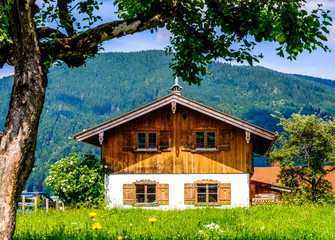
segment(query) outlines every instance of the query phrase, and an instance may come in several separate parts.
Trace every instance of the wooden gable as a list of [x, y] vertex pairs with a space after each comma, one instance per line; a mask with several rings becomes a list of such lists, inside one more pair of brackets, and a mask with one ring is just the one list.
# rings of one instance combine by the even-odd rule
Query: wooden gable
[[[253, 151], [264, 155], [269, 149], [276, 138], [276, 134], [235, 118], [176, 94], [171, 94], [165, 97], [126, 114], [75, 135], [74, 139], [101, 147], [101, 154], [103, 162], [107, 164], [111, 173], [143, 173], [147, 174], [155, 173], [253, 173], [252, 159]], [[215, 142], [211, 141], [211, 149], [205, 149], [208, 142], [204, 139], [204, 148], [196, 147], [196, 136], [199, 132], [205, 136], [214, 136]], [[148, 147], [148, 141], [149, 135], [155, 138], [155, 149]], [[139, 133], [144, 138], [143, 147], [139, 147]]]
[[[247, 173], [252, 172], [252, 142], [248, 143], [245, 139], [245, 131], [242, 130], [193, 110], [183, 106], [177, 105], [177, 110], [174, 115], [171, 111], [171, 107], [167, 106], [136, 119], [106, 132], [104, 136], [104, 142], [101, 147], [104, 163], [109, 166], [110, 173], [166, 173]], [[157, 149], [137, 149], [137, 133], [153, 132], [157, 134]], [[214, 132], [216, 136], [214, 149], [197, 149], [195, 136], [197, 132]]]

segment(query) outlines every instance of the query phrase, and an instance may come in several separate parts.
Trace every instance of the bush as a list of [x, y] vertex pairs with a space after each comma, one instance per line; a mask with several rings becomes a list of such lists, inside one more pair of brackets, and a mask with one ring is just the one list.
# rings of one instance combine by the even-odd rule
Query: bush
[[104, 175], [106, 172], [106, 168], [102, 166], [92, 153], [90, 151], [82, 157], [78, 157], [77, 153], [72, 153], [68, 156], [60, 160], [51, 166], [49, 171], [49, 175], [45, 180], [47, 185], [51, 186], [53, 192], [61, 198], [65, 203], [75, 205], [88, 204], [98, 204], [103, 202], [105, 190], [104, 187]]

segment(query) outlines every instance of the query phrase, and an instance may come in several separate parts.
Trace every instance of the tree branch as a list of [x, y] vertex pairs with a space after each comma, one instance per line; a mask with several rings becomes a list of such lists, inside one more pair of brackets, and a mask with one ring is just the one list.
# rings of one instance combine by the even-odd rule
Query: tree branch
[[[47, 27], [41, 27], [37, 29], [37, 34], [39, 39], [46, 38], [55, 38], [53, 37], [60, 38], [66, 38], [67, 36], [59, 31], [59, 30]], [[50, 36], [53, 34], [54, 34], [54, 37]]]
[[97, 53], [99, 44], [110, 39], [116, 38], [154, 28], [167, 22], [176, 15], [176, 8], [165, 5], [163, 0], [159, 8], [148, 12], [147, 14], [132, 19], [109, 22], [98, 26], [83, 33], [73, 38], [65, 37], [56, 42], [41, 43], [41, 50], [44, 61], [48, 61], [50, 55], [54, 59], [60, 59], [70, 66], [77, 67], [83, 65], [88, 55]]
[[69, 0], [58, 0], [57, 3], [57, 4], [59, 11], [59, 16], [61, 25], [64, 27], [69, 37], [73, 36], [75, 31], [74, 30], [73, 23], [75, 20], [70, 14], [68, 7]]

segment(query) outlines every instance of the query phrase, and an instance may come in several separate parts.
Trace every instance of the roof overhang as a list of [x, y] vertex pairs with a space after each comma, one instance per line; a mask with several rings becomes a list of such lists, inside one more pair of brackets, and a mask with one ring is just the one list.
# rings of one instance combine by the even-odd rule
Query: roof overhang
[[181, 105], [226, 123], [251, 133], [251, 141], [258, 144], [254, 144], [254, 151], [262, 155], [267, 154], [276, 138], [277, 137], [275, 133], [269, 131], [229, 115], [192, 100], [175, 93], [173, 93], [162, 98], [127, 113], [81, 132], [73, 136], [74, 140], [85, 142], [99, 147], [98, 135], [128, 122], [168, 105], [174, 102]]
[[252, 180], [250, 180], [250, 183], [254, 183], [261, 184], [266, 186], [266, 188], [279, 191], [284, 192], [292, 192], [294, 191], [290, 188], [277, 185], [275, 185], [263, 182]]

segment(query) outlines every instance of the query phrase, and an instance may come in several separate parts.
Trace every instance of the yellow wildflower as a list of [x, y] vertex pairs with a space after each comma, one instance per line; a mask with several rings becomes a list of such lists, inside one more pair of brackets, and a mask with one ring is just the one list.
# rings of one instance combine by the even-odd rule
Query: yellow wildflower
[[97, 216], [97, 213], [93, 212], [90, 212], [89, 215], [90, 217], [94, 217]]
[[102, 227], [100, 223], [97, 222], [92, 225], [93, 230], [97, 229], [101, 229]]
[[117, 238], [118, 240], [122, 240], [124, 238], [122, 236], [118, 236]]
[[151, 223], [158, 221], [157, 220], [157, 219], [153, 217], [154, 218], [149, 218], [148, 222], [149, 221]]

